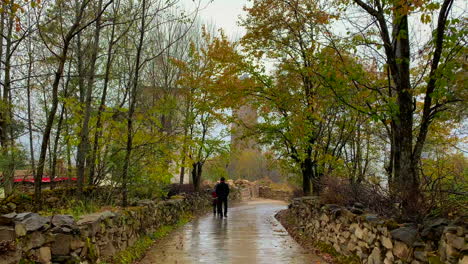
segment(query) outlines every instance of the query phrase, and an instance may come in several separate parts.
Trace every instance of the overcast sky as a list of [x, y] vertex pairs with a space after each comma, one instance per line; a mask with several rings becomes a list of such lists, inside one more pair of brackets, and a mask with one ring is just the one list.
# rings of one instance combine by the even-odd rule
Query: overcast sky
[[[240, 15], [243, 15], [243, 7], [250, 4], [248, 0], [213, 0], [210, 4], [210, 0], [201, 0], [203, 8], [199, 15], [200, 20], [204, 23], [212, 23], [219, 27], [224, 29], [227, 36], [232, 39], [236, 39], [241, 37], [244, 32], [243, 27], [237, 26], [237, 22]], [[194, 0], [181, 0], [188, 10], [193, 10], [195, 5]], [[197, 0], [195, 2], [199, 2]]]

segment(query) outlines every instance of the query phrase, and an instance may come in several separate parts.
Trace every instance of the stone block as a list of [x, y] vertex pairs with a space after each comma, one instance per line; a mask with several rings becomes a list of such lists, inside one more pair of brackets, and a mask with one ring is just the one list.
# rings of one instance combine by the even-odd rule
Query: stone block
[[381, 252], [380, 248], [376, 247], [375, 246], [368, 258], [367, 261], [368, 264], [382, 264], [382, 261]]
[[358, 239], [363, 239], [364, 233], [364, 232], [358, 225], [355, 229], [354, 234]]
[[43, 217], [35, 213], [31, 213], [20, 222], [25, 226], [25, 228], [28, 232], [39, 231], [37, 230], [42, 230], [48, 227], [48, 225], [50, 222], [49, 218]]
[[71, 247], [71, 242], [74, 238], [70, 235], [66, 234], [56, 234], [55, 236], [55, 240], [52, 244], [52, 246], [51, 251], [53, 255], [63, 255], [61, 256], [68, 255], [70, 252]]
[[393, 249], [393, 254], [400, 259], [404, 260], [409, 261], [409, 260], [411, 256], [411, 249], [404, 243], [399, 241], [395, 241]]
[[14, 228], [9, 226], [0, 226], [0, 241], [14, 241], [16, 238], [16, 233]]
[[43, 264], [47, 264], [51, 263], [52, 256], [51, 255], [51, 251], [50, 247], [40, 247], [38, 251], [38, 261]]
[[446, 236], [446, 243], [451, 246], [459, 250], [461, 250], [467, 248], [467, 244], [465, 241], [464, 237], [460, 237], [455, 234], [451, 233], [448, 233], [444, 236]]
[[414, 253], [413, 254], [415, 259], [423, 262], [427, 262], [427, 253], [424, 251], [414, 251]]
[[410, 246], [414, 245], [412, 244], [417, 241], [419, 236], [417, 228], [413, 226], [404, 226], [406, 227], [401, 227], [390, 232], [393, 239], [395, 239], [404, 243], [409, 246]]
[[387, 249], [392, 249], [393, 247], [393, 243], [391, 239], [385, 236], [382, 236], [380, 240], [383, 246]]
[[459, 261], [458, 264], [468, 264], [468, 255], [464, 255]]
[[75, 238], [71, 240], [70, 245], [71, 250], [77, 250], [77, 249], [85, 247], [85, 242], [82, 241], [78, 239]]
[[51, 218], [51, 222], [53, 226], [58, 227], [66, 226], [68, 227], [72, 227], [76, 225], [74, 218], [70, 215], [55, 215]]
[[36, 231], [30, 235], [29, 240], [32, 249], [33, 248], [37, 248], [43, 246], [46, 241], [45, 235], [42, 232]]
[[15, 223], [15, 232], [18, 237], [21, 237], [26, 235], [27, 233], [26, 226], [25, 228], [24, 224], [17, 222], [19, 223]]

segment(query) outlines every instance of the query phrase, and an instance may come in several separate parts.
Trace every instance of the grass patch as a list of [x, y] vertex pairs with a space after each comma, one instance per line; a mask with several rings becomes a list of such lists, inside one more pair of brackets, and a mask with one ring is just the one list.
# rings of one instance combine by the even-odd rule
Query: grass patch
[[[192, 220], [193, 216], [187, 213], [180, 216], [178, 222], [173, 225], [165, 225], [161, 227], [155, 232], [149, 235], [144, 236], [137, 240], [135, 244], [125, 250], [120, 252], [112, 259], [111, 263], [120, 264], [130, 264], [142, 258], [148, 249], [152, 246], [154, 242], [166, 236], [175, 229], [184, 225]], [[101, 264], [105, 264], [102, 261]]]
[[312, 244], [321, 252], [326, 253], [332, 256], [334, 260], [335, 263], [342, 264], [360, 264], [361, 262], [357, 256], [347, 256], [343, 255], [336, 251], [334, 247], [328, 244], [319, 241]]
[[47, 216], [55, 215], [59, 214], [64, 215], [69, 215], [73, 216], [75, 220], [79, 220], [80, 216], [88, 214], [98, 212], [102, 206], [91, 200], [76, 200], [72, 199], [67, 202], [66, 208], [52, 208], [39, 212], [39, 214]]

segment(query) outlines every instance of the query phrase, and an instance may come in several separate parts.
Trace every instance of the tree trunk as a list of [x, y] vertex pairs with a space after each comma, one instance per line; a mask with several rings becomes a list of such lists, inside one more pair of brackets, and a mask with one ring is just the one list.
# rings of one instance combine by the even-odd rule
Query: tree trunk
[[[13, 25], [13, 16], [9, 16], [7, 24], [6, 49], [5, 56], [4, 67], [4, 74], [3, 93], [1, 106], [2, 110], [1, 127], [1, 144], [3, 156], [8, 159], [6, 166], [3, 171], [5, 181], [4, 186], [6, 195], [12, 194], [13, 190], [14, 167], [12, 138], [8, 137], [10, 130], [12, 120], [11, 119], [11, 104], [10, 100], [11, 80], [11, 56]], [[14, 5], [14, 1], [11, 1], [10, 6]]]
[[139, 79], [139, 75], [141, 66], [140, 64], [145, 33], [146, 23], [146, 0], [142, 0], [141, 28], [140, 29], [139, 43], [137, 47], [136, 61], [135, 66], [135, 73], [133, 81], [133, 85], [129, 97], [130, 105], [128, 113], [127, 128], [127, 138], [126, 153], [124, 163], [122, 178], [122, 206], [125, 207], [127, 206], [127, 185], [131, 154], [133, 146], [133, 117], [135, 110], [137, 95], [137, 91]]
[[[115, 33], [116, 21], [113, 21], [109, 43], [107, 51], [106, 67], [104, 77], [104, 81], [103, 90], [98, 111], [94, 138], [93, 143], [93, 147], [90, 158], [89, 167], [89, 183], [90, 185], [94, 184], [95, 177], [96, 163], [99, 147], [99, 140], [102, 135], [102, 113], [104, 112], [107, 96], [107, 91], [110, 77], [110, 73], [113, 59], [112, 54], [113, 50]], [[117, 19], [115, 15], [114, 20]]]
[[[182, 165], [180, 169], [180, 176], [179, 174], [180, 179], [179, 183], [180, 185], [184, 184], [185, 168], [185, 167], [186, 166]], [[182, 159], [183, 164], [185, 163], [185, 155]]]
[[[35, 162], [33, 140], [32, 120], [31, 97], [31, 78], [32, 72], [33, 58], [32, 54], [33, 52], [32, 43], [32, 39], [30, 36], [28, 39], [29, 43], [28, 44], [28, 63], [27, 80], [26, 84], [27, 98], [27, 105], [28, 125], [29, 145], [31, 164], [31, 169], [33, 177], [34, 177], [35, 173]], [[31, 24], [30, 20], [28, 24]], [[28, 15], [28, 19], [29, 21], [29, 17]]]
[[200, 189], [202, 172], [203, 163], [199, 161], [192, 164], [192, 179], [195, 193], [196, 191], [197, 193]]
[[41, 188], [46, 156], [52, 128], [58, 105], [58, 90], [61, 78], [64, 71], [64, 68], [71, 40], [72, 40], [75, 35], [75, 31], [79, 28], [83, 13], [87, 3], [82, 1], [80, 13], [76, 16], [73, 24], [63, 39], [63, 46], [60, 54], [58, 58], [58, 65], [54, 76], [54, 80], [52, 86], [52, 105], [46, 120], [46, 125], [42, 139], [40, 155], [38, 163], [37, 173], [34, 180], [34, 195], [35, 209], [40, 210], [42, 206], [42, 197]]
[[302, 181], [303, 191], [304, 196], [307, 196], [311, 194], [311, 182], [313, 175], [313, 170], [312, 165], [313, 165], [310, 158], [306, 158], [301, 164], [302, 177]]
[[[57, 170], [57, 160], [60, 137], [62, 129], [62, 125], [64, 117], [65, 109], [65, 103], [62, 103], [62, 108], [60, 112], [60, 116], [57, 125], [56, 137], [55, 138], [53, 147], [51, 172], [50, 179], [50, 185], [52, 190], [55, 186], [55, 184], [54, 180], [56, 176]], [[64, 89], [64, 97], [67, 98], [68, 96], [68, 90], [69, 84], [71, 77], [71, 63], [69, 63], [68, 68], [67, 80]]]

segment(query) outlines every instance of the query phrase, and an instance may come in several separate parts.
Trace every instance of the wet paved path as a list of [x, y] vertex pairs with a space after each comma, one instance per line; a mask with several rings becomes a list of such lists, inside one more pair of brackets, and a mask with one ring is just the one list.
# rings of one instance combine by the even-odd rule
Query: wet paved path
[[211, 214], [192, 221], [155, 245], [150, 249], [145, 257], [139, 264], [161, 263], [168, 264], [208, 263], [212, 264], [225, 263], [239, 264], [262, 263], [268, 264], [279, 263], [297, 264], [302, 263], [324, 263], [319, 257], [307, 253], [292, 239], [281, 225], [274, 217], [275, 212], [287, 208], [286, 203], [270, 200], [258, 200], [240, 204], [228, 209], [228, 218], [220, 219]]

